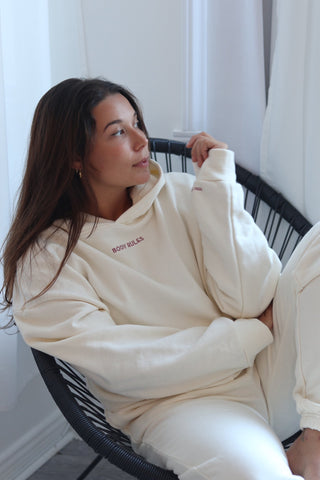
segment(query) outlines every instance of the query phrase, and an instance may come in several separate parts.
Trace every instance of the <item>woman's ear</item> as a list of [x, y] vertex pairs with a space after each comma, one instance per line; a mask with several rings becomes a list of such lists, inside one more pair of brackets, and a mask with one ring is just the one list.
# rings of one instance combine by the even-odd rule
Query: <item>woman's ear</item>
[[81, 171], [82, 167], [82, 162], [80, 158], [80, 157], [76, 156], [78, 157], [73, 161], [72, 166], [73, 169]]

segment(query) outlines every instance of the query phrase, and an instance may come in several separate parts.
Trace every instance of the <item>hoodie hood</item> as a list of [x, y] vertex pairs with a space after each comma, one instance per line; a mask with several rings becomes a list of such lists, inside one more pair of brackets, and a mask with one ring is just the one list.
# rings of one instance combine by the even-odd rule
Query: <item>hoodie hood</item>
[[133, 187], [130, 193], [132, 199], [133, 205], [116, 220], [116, 223], [129, 224], [146, 213], [150, 208], [165, 183], [165, 178], [162, 170], [159, 164], [153, 160], [150, 160], [150, 177], [147, 183]]
[[[147, 213], [161, 190], [165, 183], [165, 176], [159, 164], [153, 160], [150, 160], [150, 178], [145, 184], [132, 187], [130, 194], [133, 203], [131, 207], [127, 210], [115, 221], [102, 218], [99, 218], [99, 224], [107, 224], [107, 223], [128, 225], [133, 223]], [[86, 222], [83, 227], [82, 234], [87, 235], [92, 232], [92, 227], [96, 220], [95, 216], [87, 214]], [[54, 224], [61, 226], [59, 221]]]

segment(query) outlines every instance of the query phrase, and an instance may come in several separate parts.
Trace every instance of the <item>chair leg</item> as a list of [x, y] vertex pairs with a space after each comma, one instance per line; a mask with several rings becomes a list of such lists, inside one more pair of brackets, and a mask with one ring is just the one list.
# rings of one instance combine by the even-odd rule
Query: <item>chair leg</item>
[[81, 480], [85, 479], [88, 475], [95, 467], [101, 460], [103, 458], [101, 455], [97, 455], [96, 457], [83, 472], [76, 480]]

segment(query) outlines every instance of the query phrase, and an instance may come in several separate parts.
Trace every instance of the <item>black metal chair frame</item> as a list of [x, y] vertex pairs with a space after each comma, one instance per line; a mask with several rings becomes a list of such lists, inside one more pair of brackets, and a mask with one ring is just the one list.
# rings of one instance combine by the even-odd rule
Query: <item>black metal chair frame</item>
[[[88, 391], [84, 378], [73, 368], [69, 364], [32, 348], [33, 355], [43, 379], [56, 404], [75, 431], [97, 454], [94, 460], [76, 480], [83, 480], [103, 457], [110, 462], [134, 477], [141, 480], [171, 480], [179, 478], [172, 472], [165, 470], [151, 464], [132, 450], [129, 440], [123, 433], [109, 425], [106, 421], [103, 408], [99, 401]], [[252, 174], [237, 164], [236, 171], [238, 180], [244, 188], [246, 209], [250, 212], [255, 220], [263, 230], [270, 244], [282, 259], [288, 258], [299, 241], [311, 227], [311, 223], [280, 194], [257, 176]], [[186, 148], [184, 143], [171, 140], [150, 138], [150, 146], [153, 158], [158, 161], [164, 162], [164, 169], [172, 172], [173, 165], [178, 159], [181, 171], [187, 172], [190, 164], [190, 150]], [[283, 443], [286, 448], [292, 443], [299, 433], [298, 432]]]

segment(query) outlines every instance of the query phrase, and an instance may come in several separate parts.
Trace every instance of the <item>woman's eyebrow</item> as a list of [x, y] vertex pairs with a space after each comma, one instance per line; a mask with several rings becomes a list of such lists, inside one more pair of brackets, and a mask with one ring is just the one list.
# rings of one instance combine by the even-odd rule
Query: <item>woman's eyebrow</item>
[[110, 126], [116, 124], [122, 123], [122, 120], [120, 119], [118, 119], [110, 122], [105, 126], [103, 131], [104, 131]]
[[[105, 126], [103, 131], [104, 131], [110, 126], [116, 124], [120, 124], [124, 121], [121, 119], [116, 119], [110, 122]], [[136, 119], [137, 118], [137, 114], [135, 111], [133, 114], [133, 119]]]

